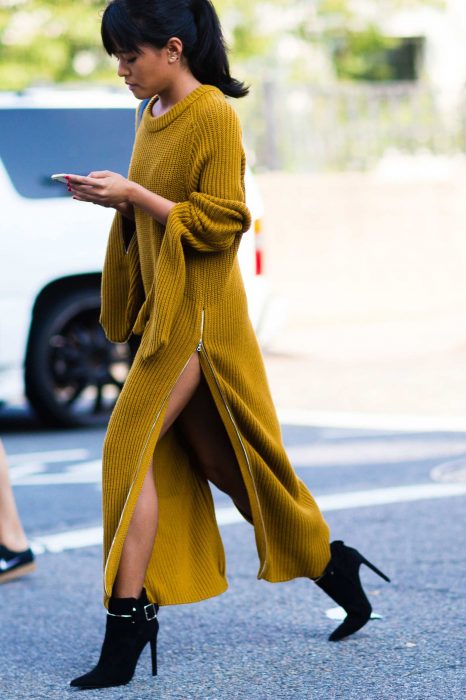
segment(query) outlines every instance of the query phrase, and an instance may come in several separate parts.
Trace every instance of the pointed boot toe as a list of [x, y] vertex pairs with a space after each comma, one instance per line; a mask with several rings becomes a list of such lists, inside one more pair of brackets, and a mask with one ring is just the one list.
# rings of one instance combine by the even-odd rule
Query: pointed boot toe
[[107, 615], [106, 631], [99, 661], [93, 670], [72, 680], [70, 686], [84, 689], [109, 687], [125, 685], [132, 679], [139, 658], [146, 645], [150, 643], [152, 664], [152, 675], [157, 675], [157, 650], [156, 645], [159, 626], [157, 616], [158, 606], [148, 602], [144, 589], [139, 599], [131, 598], [123, 599], [111, 598]]

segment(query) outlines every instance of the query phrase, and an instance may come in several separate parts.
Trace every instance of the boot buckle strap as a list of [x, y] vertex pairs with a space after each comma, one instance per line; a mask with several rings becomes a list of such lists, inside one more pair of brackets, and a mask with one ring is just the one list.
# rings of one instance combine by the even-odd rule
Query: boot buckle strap
[[145, 617], [147, 621], [151, 621], [157, 618], [157, 608], [155, 604], [151, 603], [144, 606], [144, 611]]

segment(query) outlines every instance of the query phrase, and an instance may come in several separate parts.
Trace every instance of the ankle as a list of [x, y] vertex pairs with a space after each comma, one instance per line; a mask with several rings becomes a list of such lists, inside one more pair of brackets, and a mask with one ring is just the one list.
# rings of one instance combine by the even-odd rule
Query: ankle
[[24, 533], [18, 532], [19, 533], [3, 533], [0, 539], [0, 544], [1, 544], [11, 551], [16, 552], [23, 552], [29, 548], [29, 544], [27, 539]]
[[120, 583], [115, 583], [112, 594], [111, 600], [136, 599], [136, 600], [140, 598], [144, 590], [141, 585], [133, 584], [130, 582], [122, 582]]

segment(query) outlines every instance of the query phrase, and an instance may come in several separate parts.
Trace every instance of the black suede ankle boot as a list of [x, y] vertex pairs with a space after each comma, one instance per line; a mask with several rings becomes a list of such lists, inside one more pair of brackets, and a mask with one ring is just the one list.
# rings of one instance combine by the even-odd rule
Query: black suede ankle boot
[[131, 598], [111, 598], [109, 604], [105, 636], [99, 661], [95, 668], [88, 673], [71, 681], [70, 686], [84, 688], [101, 688], [127, 684], [132, 678], [140, 655], [147, 643], [151, 644], [152, 674], [157, 676], [157, 654], [156, 649], [157, 635], [159, 626], [157, 616], [158, 606], [149, 602], [144, 589], [139, 599]]
[[389, 578], [364, 557], [355, 549], [347, 546], [341, 541], [333, 541], [331, 545], [331, 560], [324, 573], [320, 578], [315, 580], [316, 584], [339, 605], [346, 611], [347, 615], [344, 621], [332, 633], [329, 637], [329, 641], [338, 641], [352, 634], [363, 627], [370, 619], [372, 607], [362, 587], [359, 576], [359, 568], [363, 563], [385, 580], [389, 582]]

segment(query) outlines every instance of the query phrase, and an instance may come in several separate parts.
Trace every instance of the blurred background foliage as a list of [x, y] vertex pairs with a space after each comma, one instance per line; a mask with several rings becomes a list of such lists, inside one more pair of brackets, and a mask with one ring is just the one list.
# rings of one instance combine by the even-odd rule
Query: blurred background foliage
[[[120, 83], [115, 74], [115, 64], [104, 54], [100, 41], [100, 18], [106, 3], [101, 0], [81, 0], [77, 2], [58, 0], [0, 0], [0, 89], [19, 90], [31, 85], [47, 83], [80, 82]], [[274, 38], [274, 32], [257, 30], [259, 15], [273, 7], [288, 4], [283, 0], [269, 0], [264, 5], [250, 0], [219, 0], [215, 4], [225, 26], [228, 42], [234, 53], [236, 63], [247, 61], [252, 57], [264, 56], [271, 48]]]
[[[251, 161], [258, 168], [303, 171], [370, 168], [391, 148], [414, 153], [424, 148], [434, 153], [448, 153], [465, 147], [466, 122], [455, 117], [464, 111], [458, 104], [464, 72], [455, 58], [465, 43], [455, 17], [463, 0], [347, 0], [214, 0], [229, 48], [233, 75], [251, 85], [251, 98], [235, 102], [243, 123]], [[104, 53], [100, 39], [100, 21], [106, 0], [0, 0], [0, 90], [17, 90], [51, 84], [124, 86], [116, 74], [116, 61]], [[430, 11], [430, 31], [436, 30], [437, 12], [449, 17], [448, 31], [456, 35], [456, 53], [437, 75], [436, 86], [426, 68], [425, 49], [429, 43], [417, 18]], [[403, 27], [413, 27], [412, 18], [416, 18], [414, 33], [387, 31], [387, 20], [399, 13], [411, 16]], [[431, 66], [441, 63], [444, 43], [439, 54], [430, 46]], [[456, 81], [454, 102], [449, 79]], [[439, 86], [447, 86], [439, 99]], [[466, 72], [466, 47], [463, 66]]]
[[[327, 46], [337, 79], [371, 80], [412, 79], [412, 72], [406, 51], [395, 52], [398, 47], [396, 40], [385, 38], [374, 25], [361, 23], [348, 0], [215, 0], [232, 53], [232, 62], [247, 78], [257, 78], [257, 71], [265, 70], [277, 62], [277, 46], [289, 37]], [[101, 83], [117, 83], [114, 64], [103, 52], [100, 42], [100, 16], [106, 3], [101, 0], [80, 0], [76, 2], [61, 0], [0, 0], [0, 89], [18, 90], [34, 84], [91, 81]], [[399, 6], [426, 5], [426, 0], [380, 0], [378, 4], [386, 6], [387, 11]], [[443, 0], [427, 0], [431, 4], [439, 4]]]

